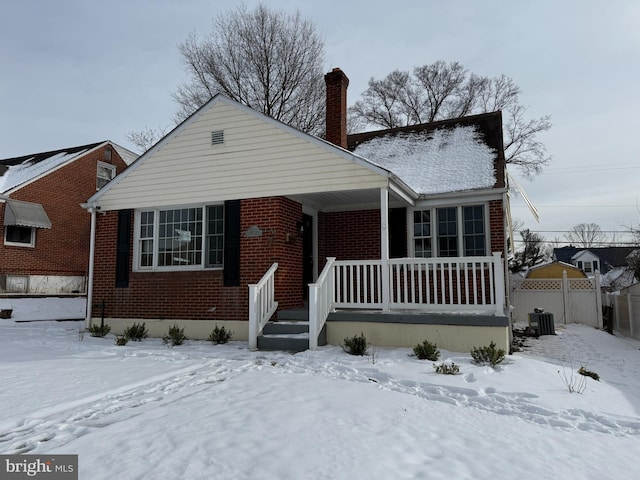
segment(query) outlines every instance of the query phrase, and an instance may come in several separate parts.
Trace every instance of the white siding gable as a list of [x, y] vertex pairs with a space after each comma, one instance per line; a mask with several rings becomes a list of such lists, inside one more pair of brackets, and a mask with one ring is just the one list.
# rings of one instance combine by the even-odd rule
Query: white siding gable
[[[386, 187], [389, 180], [385, 171], [373, 166], [367, 167], [366, 162], [354, 160], [350, 154], [312, 137], [302, 134], [227, 100], [212, 103], [209, 108], [205, 107], [179, 127], [134, 164], [132, 168], [110, 185], [108, 190], [94, 198], [103, 210], [194, 204], [237, 199]], [[225, 131], [223, 144], [212, 145], [213, 131]]]

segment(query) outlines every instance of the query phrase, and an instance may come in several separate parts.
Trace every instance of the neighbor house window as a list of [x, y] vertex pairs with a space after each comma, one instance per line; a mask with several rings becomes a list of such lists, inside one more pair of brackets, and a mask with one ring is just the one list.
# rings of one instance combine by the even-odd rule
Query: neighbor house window
[[223, 267], [224, 208], [221, 204], [207, 206], [167, 209], [159, 209], [139, 211], [136, 217], [137, 247], [137, 265], [140, 270], [212, 268]]
[[112, 165], [99, 161], [97, 164], [96, 189], [99, 190], [115, 177], [116, 173], [116, 167]]
[[577, 267], [587, 274], [594, 273], [599, 269], [598, 263], [597, 259], [593, 261], [577, 261]]
[[487, 254], [487, 233], [484, 205], [462, 206], [422, 209], [413, 211], [413, 254], [417, 257], [429, 257], [433, 256], [444, 257], [473, 256], [483, 256]]
[[5, 228], [5, 235], [4, 244], [9, 245], [31, 247], [35, 247], [35, 228], [22, 226], [8, 225]]

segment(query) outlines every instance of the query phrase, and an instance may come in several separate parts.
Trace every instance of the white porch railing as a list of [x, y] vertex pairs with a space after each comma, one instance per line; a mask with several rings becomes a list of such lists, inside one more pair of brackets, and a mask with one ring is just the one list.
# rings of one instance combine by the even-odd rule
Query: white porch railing
[[335, 257], [329, 257], [325, 266], [322, 272], [315, 283], [309, 285], [309, 349], [314, 350], [318, 347], [318, 337], [323, 328], [329, 313], [332, 307], [334, 296], [334, 276], [332, 273]]
[[466, 312], [505, 315], [505, 291], [503, 259], [500, 253], [496, 252], [490, 257], [411, 258], [383, 260], [339, 261], [330, 257], [316, 284], [310, 285], [309, 308], [310, 350], [317, 348], [317, 338], [330, 311], [335, 308], [376, 309], [387, 311], [391, 309], [406, 310], [424, 310], [432, 312]]
[[[334, 272], [335, 293], [333, 306], [337, 308], [390, 309], [427, 309], [438, 311], [462, 311], [485, 312], [500, 315], [504, 314], [504, 272], [501, 254], [497, 252], [490, 256], [482, 257], [426, 258], [389, 259], [386, 263], [380, 260], [356, 261], [336, 261], [333, 268]], [[386, 274], [389, 286], [388, 298], [384, 293], [383, 279]]]
[[278, 267], [278, 263], [274, 263], [264, 275], [258, 283], [249, 285], [249, 336], [248, 334], [249, 348], [253, 349], [257, 348], [257, 340], [267, 322], [277, 309], [279, 303], [275, 301], [275, 272]]

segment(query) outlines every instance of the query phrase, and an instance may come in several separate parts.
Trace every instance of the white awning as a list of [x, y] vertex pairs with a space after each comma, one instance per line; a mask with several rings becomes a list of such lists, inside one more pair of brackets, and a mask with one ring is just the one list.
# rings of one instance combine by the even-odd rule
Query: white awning
[[6, 226], [10, 225], [31, 227], [51, 229], [52, 225], [42, 205], [35, 203], [7, 199], [5, 208], [4, 225]]

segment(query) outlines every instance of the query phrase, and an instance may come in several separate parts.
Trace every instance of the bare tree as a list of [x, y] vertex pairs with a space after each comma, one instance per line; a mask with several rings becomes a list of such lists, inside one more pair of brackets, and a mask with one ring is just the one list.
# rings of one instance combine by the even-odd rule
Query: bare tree
[[573, 244], [584, 248], [588, 248], [598, 246], [605, 242], [607, 238], [604, 232], [602, 232], [599, 225], [592, 223], [581, 223], [572, 227], [565, 236], [568, 241]]
[[311, 22], [302, 19], [299, 11], [292, 15], [269, 9], [261, 3], [252, 11], [248, 11], [244, 5], [215, 18], [212, 31], [200, 40], [194, 32], [178, 48], [190, 80], [180, 86], [173, 96], [180, 106], [175, 119], [181, 121], [219, 92], [260, 112], [307, 132], [320, 133], [323, 128], [324, 116], [323, 43]]
[[505, 154], [507, 163], [517, 165], [526, 176], [532, 177], [538, 174], [549, 161], [544, 144], [538, 140], [537, 135], [551, 128], [550, 115], [534, 119], [526, 119], [526, 108], [519, 103], [519, 88], [512, 79], [504, 75], [492, 78], [480, 76], [469, 72], [458, 62], [438, 61], [432, 64], [415, 67], [412, 72], [395, 70], [382, 79], [371, 78], [365, 91], [351, 109], [352, 117], [360, 119], [360, 124], [391, 128], [498, 110], [504, 111]]
[[167, 128], [162, 129], [162, 128], [155, 129], [145, 126], [144, 130], [136, 131], [129, 131], [126, 138], [134, 145], [135, 145], [143, 152], [147, 150], [161, 139], [165, 135]]
[[[253, 11], [249, 11], [244, 5], [219, 15], [214, 19], [211, 32], [201, 38], [193, 31], [178, 48], [189, 80], [178, 86], [173, 96], [179, 107], [173, 119], [176, 124], [184, 120], [219, 92], [262, 113], [309, 133], [320, 134], [324, 133], [325, 99], [325, 88], [323, 76], [324, 46], [312, 23], [301, 18], [300, 12], [289, 14], [271, 9], [260, 3]], [[165, 133], [148, 128], [140, 132], [129, 132], [127, 139], [145, 151]]]

